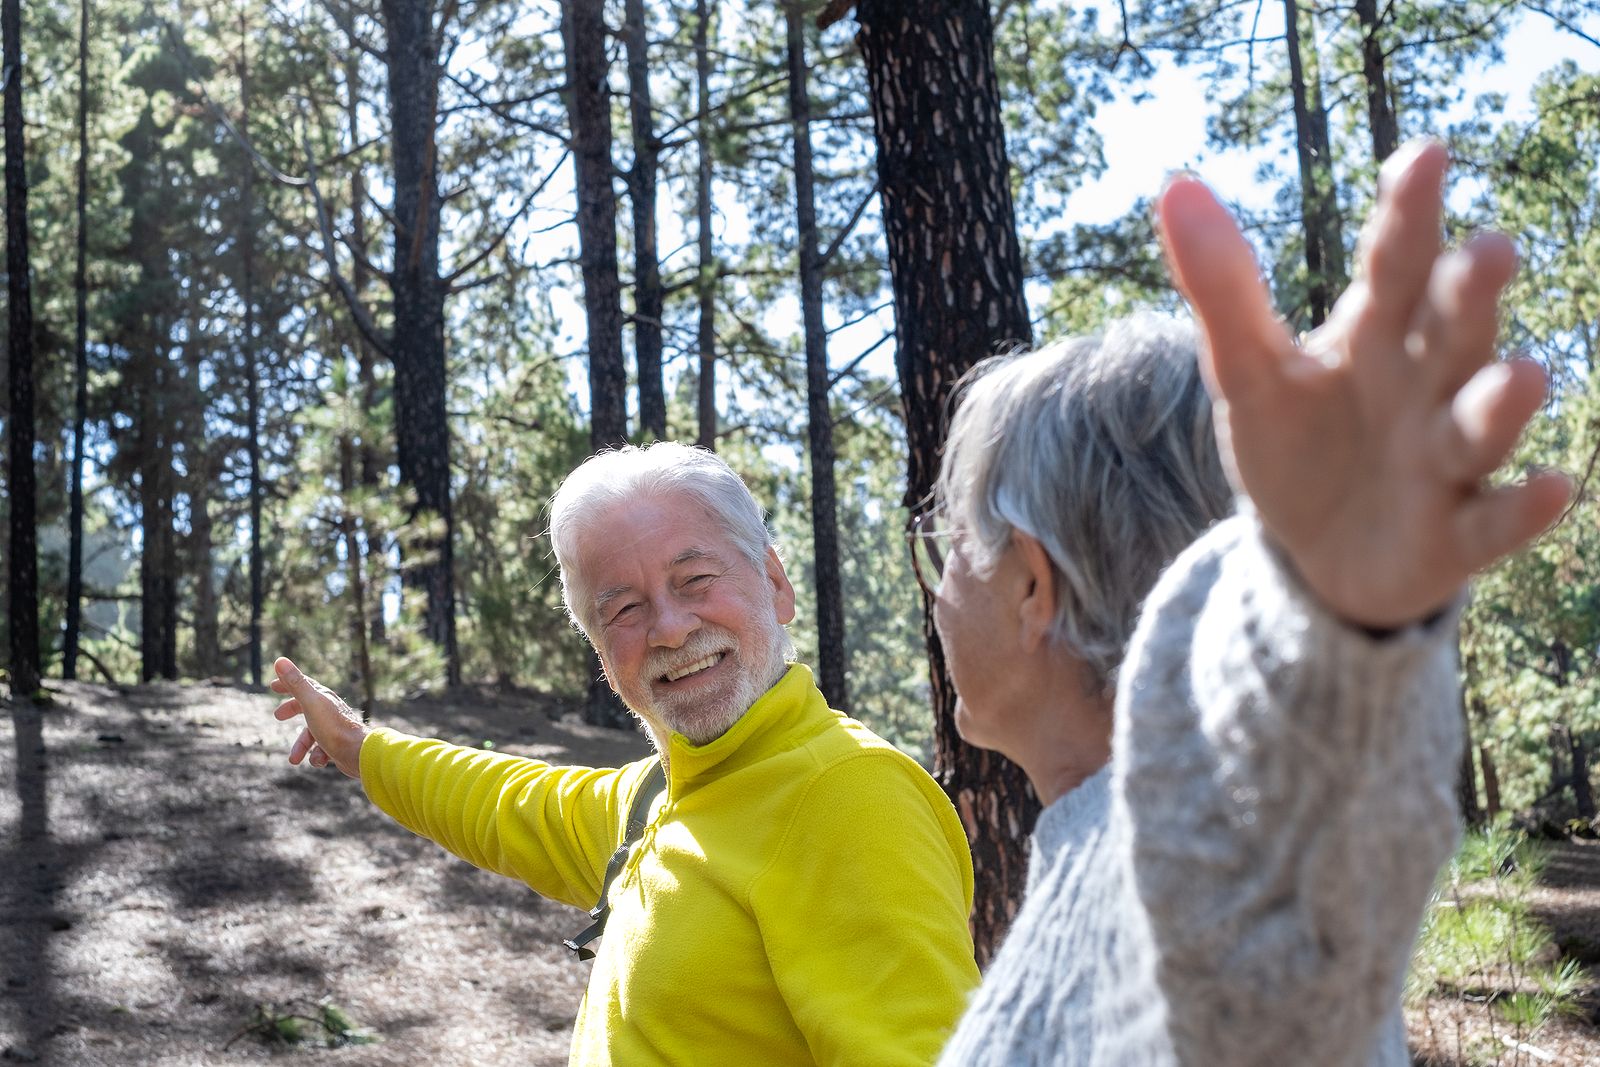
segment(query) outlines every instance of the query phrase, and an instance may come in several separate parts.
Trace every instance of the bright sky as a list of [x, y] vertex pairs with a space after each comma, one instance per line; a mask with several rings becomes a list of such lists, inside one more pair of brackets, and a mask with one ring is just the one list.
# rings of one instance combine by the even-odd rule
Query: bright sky
[[[1261, 153], [1238, 151], [1216, 153], [1205, 145], [1205, 124], [1212, 107], [1195, 72], [1168, 64], [1150, 81], [1151, 99], [1135, 104], [1124, 98], [1101, 109], [1096, 124], [1105, 142], [1106, 173], [1073, 193], [1067, 207], [1076, 222], [1106, 222], [1121, 216], [1139, 196], [1153, 195], [1168, 171], [1190, 168], [1230, 199], [1249, 202]], [[1504, 40], [1504, 62], [1478, 68], [1465, 82], [1458, 108], [1446, 117], [1446, 125], [1470, 116], [1474, 97], [1489, 93], [1507, 94], [1506, 118], [1521, 119], [1531, 115], [1530, 92], [1538, 76], [1567, 59], [1592, 69], [1600, 67], [1600, 48], [1558, 29], [1545, 17], [1527, 13]], [[1281, 34], [1280, 26], [1261, 28], [1262, 34]], [[1590, 35], [1600, 37], [1598, 25]]]

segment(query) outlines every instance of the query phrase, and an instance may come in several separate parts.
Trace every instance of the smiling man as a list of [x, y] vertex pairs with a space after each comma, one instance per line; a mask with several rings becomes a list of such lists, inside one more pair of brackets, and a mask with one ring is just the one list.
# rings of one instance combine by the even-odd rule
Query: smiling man
[[[943, 793], [917, 764], [861, 725], [829, 709], [806, 666], [789, 663], [796, 596], [755, 501], [736, 474], [714, 454], [676, 443], [600, 453], [572, 472], [551, 503], [551, 530], [568, 610], [600, 655], [607, 679], [648, 731], [658, 755], [617, 769], [568, 768], [363, 726], [338, 697], [280, 658], [273, 689], [288, 696], [276, 717], [306, 719], [289, 761], [337, 765], [395, 820], [480, 867], [519, 879], [541, 894], [580, 907], [607, 904], [605, 931], [575, 1028], [571, 1058], [577, 1064], [926, 1064], [934, 1058], [978, 979], [967, 922], [972, 900], [972, 865], [959, 819]], [[637, 841], [608, 882], [608, 862], [628, 839]], [[637, 800], [641, 826], [627, 833]], [[658, 765], [666, 787], [654, 795]]]

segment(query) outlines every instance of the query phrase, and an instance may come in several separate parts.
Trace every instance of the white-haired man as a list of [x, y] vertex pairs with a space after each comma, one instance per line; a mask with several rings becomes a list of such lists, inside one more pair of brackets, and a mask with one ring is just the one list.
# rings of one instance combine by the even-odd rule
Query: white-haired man
[[[397, 821], [480, 867], [520, 879], [541, 894], [577, 906], [609, 904], [604, 934], [574, 1033], [571, 1062], [589, 1064], [928, 1063], [935, 1057], [978, 979], [967, 922], [973, 891], [971, 862], [961, 824], [948, 800], [919, 766], [859, 724], [829, 709], [806, 667], [788, 662], [795, 597], [758, 506], [734, 471], [713, 454], [673, 443], [601, 453], [571, 474], [552, 501], [552, 534], [568, 610], [598, 651], [608, 680], [649, 731], [658, 756], [616, 769], [562, 767], [362, 726], [337, 697], [280, 658], [273, 689], [288, 696], [277, 718], [306, 717], [289, 761], [336, 765]], [[630, 836], [638, 840], [609, 881], [608, 862]], [[665, 790], [649, 804], [657, 764], [665, 771]], [[631, 812], [640, 797], [650, 805], [630, 835]]]

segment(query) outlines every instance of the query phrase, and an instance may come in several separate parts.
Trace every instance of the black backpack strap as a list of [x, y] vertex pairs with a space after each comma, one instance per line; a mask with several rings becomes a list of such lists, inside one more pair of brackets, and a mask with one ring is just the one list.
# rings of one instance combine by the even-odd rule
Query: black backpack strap
[[659, 758], [639, 786], [629, 811], [623, 840], [608, 862], [598, 902], [589, 913], [593, 922], [575, 937], [563, 940], [563, 944], [575, 953], [580, 961], [594, 958], [596, 952], [588, 946], [602, 935], [609, 913], [608, 897], [611, 886], [624, 867], [633, 848], [641, 838], [648, 821], [649, 810], [655, 799], [665, 788], [665, 773]]

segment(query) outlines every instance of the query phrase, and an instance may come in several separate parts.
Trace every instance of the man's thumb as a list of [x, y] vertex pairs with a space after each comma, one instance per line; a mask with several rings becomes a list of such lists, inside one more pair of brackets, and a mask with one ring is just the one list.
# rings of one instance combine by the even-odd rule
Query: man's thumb
[[306, 678], [291, 660], [286, 657], [279, 657], [274, 664], [274, 668], [279, 678], [298, 696], [307, 688], [309, 684]]

